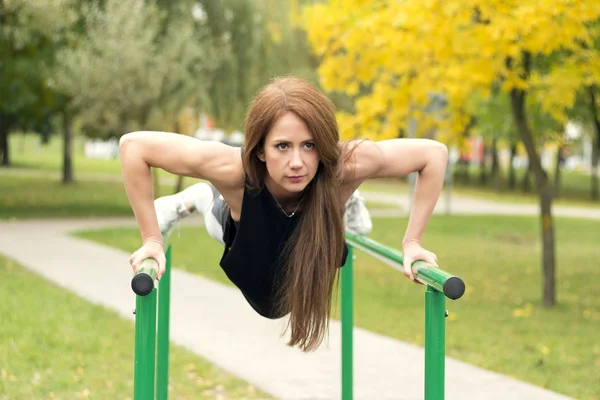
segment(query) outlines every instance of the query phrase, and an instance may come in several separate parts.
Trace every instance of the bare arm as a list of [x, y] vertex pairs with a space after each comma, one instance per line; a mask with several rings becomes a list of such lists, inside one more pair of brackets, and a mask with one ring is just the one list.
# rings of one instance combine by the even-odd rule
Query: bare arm
[[153, 187], [150, 167], [160, 168], [174, 174], [209, 180], [217, 186], [223, 186], [234, 185], [243, 178], [240, 154], [239, 150], [219, 142], [210, 142], [202, 141], [185, 136], [161, 132], [134, 132], [122, 136], [120, 143], [120, 158], [125, 188], [131, 206], [139, 226], [143, 241], [154, 240], [162, 242], [154, 207]]
[[379, 178], [397, 178], [405, 176], [412, 172], [419, 172], [415, 192], [415, 197], [403, 243], [414, 241], [420, 243], [423, 234], [443, 186], [444, 177], [448, 158], [448, 152], [446, 146], [437, 141], [425, 139], [393, 139], [376, 142], [364, 142], [357, 146], [353, 160], [354, 174], [353, 178], [361, 182], [368, 179]]

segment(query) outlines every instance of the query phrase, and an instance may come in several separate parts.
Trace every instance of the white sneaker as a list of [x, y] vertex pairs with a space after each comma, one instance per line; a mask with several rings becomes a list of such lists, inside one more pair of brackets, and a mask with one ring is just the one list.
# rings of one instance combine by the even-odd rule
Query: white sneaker
[[202, 200], [212, 201], [212, 191], [207, 183], [199, 183], [189, 187], [182, 191], [173, 195], [160, 197], [154, 201], [159, 228], [163, 236], [169, 233], [172, 227], [178, 223], [182, 219], [191, 215], [198, 210], [198, 204], [202, 204]]
[[362, 197], [357, 189], [351, 196], [345, 204], [344, 219], [344, 223], [346, 230], [363, 235], [369, 234], [372, 230], [372, 221], [368, 210], [365, 203], [365, 199]]

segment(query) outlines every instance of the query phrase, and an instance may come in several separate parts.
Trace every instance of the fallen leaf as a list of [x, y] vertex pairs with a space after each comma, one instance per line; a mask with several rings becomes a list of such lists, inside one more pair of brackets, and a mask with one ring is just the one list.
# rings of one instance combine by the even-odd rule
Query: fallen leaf
[[530, 317], [532, 312], [532, 307], [530, 303], [528, 303], [522, 308], [518, 308], [514, 309], [512, 313], [513, 317], [518, 318], [522, 317], [525, 318]]
[[191, 363], [189, 363], [185, 365], [184, 368], [189, 371], [195, 369], [195, 364]]

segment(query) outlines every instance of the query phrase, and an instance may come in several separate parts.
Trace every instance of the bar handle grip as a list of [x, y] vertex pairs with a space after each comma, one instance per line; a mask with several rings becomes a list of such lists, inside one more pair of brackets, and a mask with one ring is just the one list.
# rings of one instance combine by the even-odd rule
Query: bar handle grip
[[462, 297], [465, 291], [465, 282], [460, 278], [451, 274], [446, 271], [442, 270], [438, 267], [431, 265], [419, 260], [412, 264], [413, 272], [416, 272], [416, 279], [422, 283], [426, 284], [443, 293], [450, 299], [456, 300]]
[[145, 296], [151, 293], [154, 288], [154, 283], [156, 279], [158, 268], [158, 263], [155, 259], [150, 258], [143, 260], [138, 271], [132, 279], [131, 284], [132, 289], [137, 295], [141, 296]]
[[465, 285], [464, 281], [460, 278], [456, 276], [452, 276], [443, 284], [442, 288], [445, 295], [450, 299], [455, 300], [461, 298], [465, 291]]

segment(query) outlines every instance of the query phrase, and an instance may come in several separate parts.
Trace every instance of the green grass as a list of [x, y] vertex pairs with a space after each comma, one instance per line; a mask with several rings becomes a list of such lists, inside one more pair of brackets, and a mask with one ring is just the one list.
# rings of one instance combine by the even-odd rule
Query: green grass
[[[62, 218], [124, 216], [133, 216], [121, 178], [108, 180], [104, 179], [83, 179], [67, 185], [62, 184], [58, 175], [42, 171], [41, 175], [31, 175], [16, 173], [0, 169], [0, 219]], [[157, 195], [166, 195], [174, 193], [175, 184], [166, 172], [162, 171], [158, 175], [163, 178]], [[196, 183], [198, 179], [184, 178], [183, 187]]]
[[[0, 345], [0, 399], [131, 399], [133, 392], [134, 327], [132, 322], [119, 318], [116, 314], [97, 305], [93, 305], [31, 273], [11, 260], [0, 256]], [[170, 363], [170, 399], [269, 398], [252, 386], [219, 369], [201, 358], [172, 345]]]
[[46, 179], [38, 177], [29, 177], [9, 175], [2, 175], [0, 179], [0, 219], [18, 218], [16, 219], [51, 217], [91, 217], [114, 216], [133, 216], [122, 182], [105, 182], [83, 181], [68, 185], [63, 185], [56, 179]]
[[[52, 217], [57, 218], [124, 216], [133, 216], [122, 182], [118, 180], [111, 181], [101, 180], [83, 180], [67, 185], [61, 184], [56, 174], [52, 177], [30, 176], [0, 172], [0, 219], [23, 219]], [[369, 202], [368, 208], [390, 209], [399, 207], [383, 203]], [[173, 194], [174, 184], [162, 184], [160, 194]], [[195, 179], [185, 178], [184, 188], [199, 181]]]
[[377, 209], [380, 210], [401, 210], [404, 208], [397, 204], [392, 204], [383, 202], [379, 202], [371, 200], [367, 200], [366, 203], [366, 207], [371, 210]]
[[[11, 160], [14, 168], [39, 170], [42, 171], [61, 171], [62, 167], [62, 138], [58, 136], [52, 136], [48, 144], [43, 145], [40, 140], [40, 136], [36, 134], [13, 134], [9, 136], [11, 153]], [[73, 162], [75, 173], [110, 174], [120, 175], [121, 171], [120, 163], [118, 159], [93, 159], [84, 157], [84, 147], [87, 139], [79, 136], [75, 136], [73, 142]]]
[[[432, 219], [424, 239], [425, 247], [437, 253], [441, 267], [463, 278], [468, 286], [463, 299], [446, 302], [450, 313], [447, 322], [447, 354], [452, 357], [584, 400], [600, 400], [600, 345], [597, 332], [600, 325], [600, 298], [597, 293], [597, 221], [557, 219], [557, 306], [547, 310], [540, 306], [541, 287], [538, 219], [531, 217], [472, 217], [438, 216]], [[409, 283], [399, 272], [362, 253], [357, 252], [355, 283], [355, 321], [358, 326], [411, 343], [424, 345], [424, 287]], [[172, 238], [175, 267], [230, 284], [218, 265], [222, 249], [200, 228], [183, 227], [179, 237], [175, 231]], [[134, 251], [140, 246], [137, 229], [109, 229], [100, 231], [79, 233], [78, 236], [101, 242], [128, 251]], [[375, 219], [373, 238], [387, 245], [399, 247], [406, 224], [406, 218]], [[339, 301], [334, 315], [339, 316]]]

